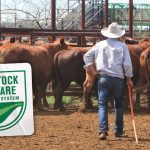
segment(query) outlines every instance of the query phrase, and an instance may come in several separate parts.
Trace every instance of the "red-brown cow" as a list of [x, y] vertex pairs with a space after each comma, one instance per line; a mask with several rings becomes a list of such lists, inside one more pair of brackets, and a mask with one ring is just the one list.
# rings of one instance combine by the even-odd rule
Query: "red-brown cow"
[[49, 81], [52, 80], [54, 71], [53, 60], [54, 54], [59, 51], [65, 49], [67, 49], [67, 46], [63, 39], [60, 39], [60, 41], [56, 41], [56, 42], [52, 44], [48, 44], [40, 46], [32, 46], [20, 44], [6, 44], [0, 47], [0, 63], [21, 63], [25, 62], [30, 64], [32, 68], [33, 86], [33, 92], [35, 96], [34, 104], [36, 105], [35, 107], [39, 109], [42, 109], [41, 98], [45, 97], [46, 89], [46, 87]]
[[[144, 90], [143, 89], [147, 88], [148, 104], [149, 108], [150, 106], [150, 47], [149, 47], [141, 53], [140, 58], [140, 62], [139, 77], [139, 81], [138, 81], [136, 90], [139, 94], [140, 96], [140, 92]], [[137, 99], [136, 103], [139, 108], [140, 105], [140, 99]]]
[[[140, 43], [140, 44], [135, 45], [131, 46], [133, 45], [128, 45], [129, 50], [132, 62], [133, 68], [133, 77], [132, 79], [136, 88], [138, 81], [142, 79], [142, 76], [139, 75], [140, 65], [140, 56], [143, 51], [150, 46], [150, 42], [148, 41], [142, 40]], [[137, 109], [139, 108], [139, 104], [138, 104], [140, 100], [141, 91], [138, 91], [137, 89], [135, 96], [136, 96], [135, 101], [135, 108]], [[127, 100], [129, 103], [128, 97]]]

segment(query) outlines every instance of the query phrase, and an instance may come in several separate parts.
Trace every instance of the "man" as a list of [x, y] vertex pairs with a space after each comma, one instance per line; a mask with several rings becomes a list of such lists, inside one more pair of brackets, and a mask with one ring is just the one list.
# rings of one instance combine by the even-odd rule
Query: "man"
[[127, 46], [119, 40], [125, 33], [125, 30], [121, 30], [116, 22], [112, 22], [108, 27], [101, 30], [101, 34], [106, 37], [107, 37], [107, 39], [99, 42], [90, 50], [84, 55], [85, 67], [89, 73], [94, 73], [93, 62], [94, 60], [96, 64], [96, 68], [99, 73], [100, 76], [98, 82], [98, 88], [99, 110], [98, 112], [99, 116], [99, 122], [100, 136], [100, 140], [106, 140], [108, 135], [107, 131], [109, 130], [108, 125], [108, 104], [110, 96], [114, 99], [115, 107], [115, 124], [114, 129], [115, 135], [116, 137], [120, 137], [124, 132], [123, 131], [123, 104], [122, 106], [124, 87], [124, 76], [128, 77], [127, 78], [127, 84], [131, 86], [133, 86], [133, 84], [131, 80], [132, 75], [133, 77], [132, 71], [132, 67], [131, 60]]

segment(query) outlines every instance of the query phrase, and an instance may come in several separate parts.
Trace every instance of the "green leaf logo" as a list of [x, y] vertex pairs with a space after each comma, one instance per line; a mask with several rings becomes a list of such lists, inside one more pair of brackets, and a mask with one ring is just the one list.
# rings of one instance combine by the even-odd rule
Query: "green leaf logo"
[[[19, 125], [18, 123], [24, 116], [26, 111], [27, 103], [27, 96], [26, 77], [26, 70], [13, 70], [10, 68], [6, 66], [3, 66], [4, 70], [0, 70], [0, 134], [1, 136], [1, 131], [3, 131], [11, 128]], [[23, 122], [24, 121], [20, 122], [23, 123]], [[14, 66], [13, 64], [13, 66], [12, 69]], [[8, 70], [9, 69], [11, 70]]]
[[19, 107], [23, 107], [23, 102], [8, 102], [10, 103], [6, 102], [4, 103], [0, 103], [0, 123], [4, 122], [15, 109]]

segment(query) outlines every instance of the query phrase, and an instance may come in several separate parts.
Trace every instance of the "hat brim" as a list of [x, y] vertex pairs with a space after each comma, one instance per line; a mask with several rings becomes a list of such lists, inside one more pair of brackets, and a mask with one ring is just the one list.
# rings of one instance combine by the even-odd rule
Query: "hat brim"
[[110, 33], [108, 30], [108, 28], [104, 28], [101, 30], [101, 34], [106, 37], [111, 38], [117, 38], [121, 37], [125, 34], [125, 30], [120, 30], [116, 33]]

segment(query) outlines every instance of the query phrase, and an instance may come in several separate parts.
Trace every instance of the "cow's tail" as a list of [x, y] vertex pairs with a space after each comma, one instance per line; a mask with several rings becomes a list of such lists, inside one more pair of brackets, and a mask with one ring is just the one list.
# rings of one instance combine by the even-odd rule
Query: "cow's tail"
[[59, 80], [59, 73], [58, 60], [60, 53], [61, 52], [59, 52], [55, 54], [54, 59], [54, 76], [53, 80], [56, 84]]
[[147, 55], [142, 56], [145, 58], [143, 58], [145, 62], [144, 63], [144, 67], [143, 65], [144, 69], [144, 72], [143, 72], [145, 75], [146, 82], [147, 82], [145, 86], [146, 88], [150, 86], [150, 80], [149, 75], [150, 71], [149, 67], [150, 61], [149, 60], [150, 58], [149, 57], [150, 55], [149, 54]]
[[147, 82], [147, 86], [150, 87], [150, 54], [149, 52], [147, 59], [146, 60], [145, 69], [145, 73]]

